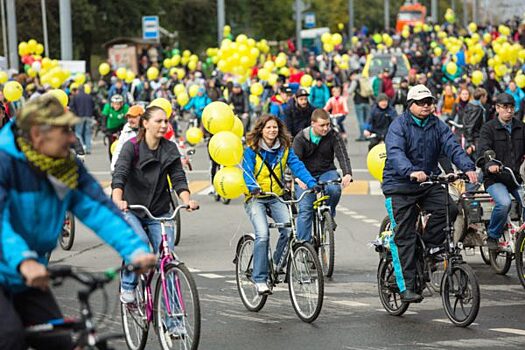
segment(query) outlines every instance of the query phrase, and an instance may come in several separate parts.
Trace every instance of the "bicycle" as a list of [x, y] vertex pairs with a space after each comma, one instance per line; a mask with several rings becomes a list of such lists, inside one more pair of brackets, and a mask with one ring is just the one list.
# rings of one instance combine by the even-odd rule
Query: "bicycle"
[[[324, 279], [321, 266], [314, 247], [310, 243], [298, 241], [296, 237], [296, 228], [292, 212], [292, 205], [301, 201], [305, 195], [313, 191], [309, 190], [304, 192], [298, 199], [285, 201], [278, 195], [272, 192], [262, 192], [261, 196], [273, 196], [286, 205], [289, 213], [290, 222], [284, 223], [269, 223], [269, 229], [290, 228], [291, 232], [281, 258], [274, 267], [270, 246], [268, 250], [269, 258], [269, 269], [268, 282], [271, 294], [275, 286], [282, 282], [279, 277], [281, 269], [287, 268], [284, 281], [288, 283], [289, 295], [294, 309], [298, 317], [303, 321], [309, 323], [315, 321], [321, 312], [324, 294]], [[252, 279], [253, 265], [253, 251], [255, 239], [254, 234], [245, 234], [238, 240], [234, 262], [236, 269], [236, 279], [238, 292], [244, 305], [249, 311], [256, 312], [260, 311], [266, 303], [269, 294], [259, 295]]]
[[[435, 262], [434, 249], [428, 249], [422, 239], [424, 230], [430, 214], [421, 212], [416, 227], [417, 236], [416, 255], [416, 293], [421, 294], [426, 288], [432, 296], [432, 290], [441, 294], [442, 301], [445, 313], [454, 325], [462, 327], [467, 327], [475, 320], [479, 311], [480, 303], [479, 283], [473, 270], [463, 259], [461, 253], [462, 246], [461, 242], [454, 242], [454, 225], [450, 220], [448, 209], [449, 205], [449, 197], [447, 194], [445, 200], [446, 212], [446, 236], [442, 262]], [[410, 305], [401, 301], [399, 286], [397, 286], [389, 243], [392, 231], [388, 223], [385, 231], [381, 232], [380, 236], [373, 244], [380, 257], [377, 274], [379, 298], [385, 310], [391, 315], [400, 316], [404, 314]], [[443, 186], [448, 194], [449, 183], [455, 181], [456, 176], [440, 176], [432, 175], [420, 185], [438, 185]], [[459, 177], [466, 177], [462, 173]]]
[[325, 190], [328, 185], [341, 183], [341, 179], [331, 180], [333, 181], [318, 182], [318, 184], [321, 188], [318, 199], [313, 202], [313, 207], [315, 214], [313, 217], [313, 232], [312, 236], [313, 240], [313, 245], [316, 249], [325, 277], [331, 277], [333, 274], [335, 262], [335, 241], [334, 236], [335, 226], [335, 222], [331, 214], [331, 209], [327, 202], [329, 198], [329, 196], [325, 194]]
[[[77, 291], [77, 296], [80, 306], [80, 318], [76, 319], [68, 318], [51, 320], [46, 323], [34, 325], [25, 328], [25, 335], [26, 339], [44, 339], [50, 337], [67, 334], [71, 334], [74, 348], [107, 350], [114, 349], [108, 345], [109, 341], [123, 338], [123, 334], [108, 334], [99, 336], [96, 327], [97, 321], [94, 317], [89, 300], [91, 295], [95, 292], [100, 289], [104, 291], [104, 287], [118, 276], [118, 272], [124, 269], [132, 272], [137, 268], [132, 265], [125, 265], [116, 269], [110, 269], [101, 274], [77, 271], [76, 269], [70, 266], [49, 266], [48, 269], [53, 286], [60, 286], [65, 278], [69, 278], [75, 280], [88, 288]], [[105, 309], [107, 309], [107, 299], [105, 302]], [[107, 314], [104, 311], [102, 315]]]
[[343, 122], [347, 115], [343, 114], [330, 114], [330, 120], [332, 129], [340, 135], [345, 143], [347, 142], [347, 138], [345, 134], [343, 134], [341, 129], [342, 125]]
[[76, 229], [75, 219], [74, 215], [70, 212], [66, 212], [63, 226], [59, 238], [59, 243], [62, 249], [67, 251], [71, 249], [74, 242]]
[[[174, 342], [178, 342], [178, 348], [185, 349], [197, 349], [199, 344], [201, 319], [200, 310], [200, 305], [197, 287], [189, 270], [173, 251], [169, 251], [167, 234], [165, 228], [165, 224], [173, 220], [181, 209], [189, 208], [187, 205], [178, 205], [170, 217], [154, 217], [146, 207], [140, 205], [130, 205], [129, 209], [143, 210], [150, 219], [159, 221], [161, 225], [161, 239], [157, 269], [141, 275], [135, 293], [135, 303], [121, 303], [121, 313], [125, 338], [128, 348], [134, 350], [141, 350], [145, 348], [147, 340], [150, 324], [153, 323], [156, 332], [162, 349], [173, 349]], [[157, 276], [154, 298], [152, 292], [152, 282]], [[170, 333], [169, 328], [173, 328]]]

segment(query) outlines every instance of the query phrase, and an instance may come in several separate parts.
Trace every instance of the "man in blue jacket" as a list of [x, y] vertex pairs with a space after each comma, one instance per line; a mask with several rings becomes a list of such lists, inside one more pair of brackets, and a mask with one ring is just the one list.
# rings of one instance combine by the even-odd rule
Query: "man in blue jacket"
[[34, 340], [28, 344], [24, 338], [24, 327], [62, 318], [60, 310], [52, 294], [48, 288], [47, 255], [55, 248], [66, 211], [70, 211], [117, 251], [126, 261], [143, 266], [150, 265], [156, 261], [155, 255], [149, 253], [149, 248], [132, 229], [81, 162], [70, 153], [70, 146], [76, 139], [71, 127], [80, 120], [73, 113], [67, 112], [54, 96], [42, 96], [36, 98], [23, 107], [15, 121], [11, 121], [0, 131], [0, 349], [25, 349], [29, 346], [35, 348], [72, 349], [68, 336], [57, 338], [54, 344], [50, 339]]
[[[466, 173], [473, 184], [477, 182], [474, 164], [458, 144], [450, 129], [433, 114], [435, 99], [428, 88], [423, 85], [416, 85], [409, 90], [407, 98], [407, 111], [393, 121], [388, 130], [385, 141], [387, 152], [387, 158], [383, 175], [382, 189], [386, 199], [386, 206], [392, 225], [393, 233], [390, 239], [390, 244], [396, 280], [403, 302], [420, 302], [423, 297], [415, 291], [416, 253], [417, 234], [415, 230], [419, 212], [417, 204], [431, 215], [425, 229], [425, 243], [431, 251], [439, 252], [445, 239], [446, 211], [444, 204], [444, 196], [448, 195], [440, 185], [420, 187], [420, 183], [425, 181], [429, 175], [439, 173], [438, 160], [442, 154], [448, 157], [461, 170]], [[452, 205], [449, 209], [450, 219], [454, 222], [458, 209]]]

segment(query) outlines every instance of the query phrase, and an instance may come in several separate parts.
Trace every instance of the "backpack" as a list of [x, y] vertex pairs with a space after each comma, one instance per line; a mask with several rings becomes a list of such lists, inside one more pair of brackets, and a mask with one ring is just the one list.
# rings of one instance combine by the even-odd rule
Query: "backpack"
[[360, 96], [365, 97], [369, 97], [373, 95], [373, 91], [372, 87], [368, 78], [364, 77], [360, 77], [359, 80], [359, 90], [358, 92]]

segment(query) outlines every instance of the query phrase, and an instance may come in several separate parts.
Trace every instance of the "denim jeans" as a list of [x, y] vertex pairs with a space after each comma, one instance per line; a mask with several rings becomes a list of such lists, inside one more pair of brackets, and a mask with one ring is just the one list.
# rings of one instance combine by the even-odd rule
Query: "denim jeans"
[[503, 183], [494, 183], [485, 190], [491, 195], [495, 203], [492, 213], [488, 229], [488, 236], [495, 239], [499, 239], [504, 230], [509, 212], [511, 208], [511, 195], [522, 204], [522, 200], [520, 194], [517, 188], [509, 192], [508, 188]]
[[92, 144], [91, 137], [92, 139], [92, 125], [93, 117], [82, 117], [80, 122], [75, 125], [75, 132], [77, 137], [85, 148], [85, 152], [89, 153], [91, 152]]
[[370, 109], [371, 111], [370, 105], [367, 103], [360, 103], [355, 105], [356, 118], [359, 126], [359, 138], [363, 138], [363, 132], [365, 129], [365, 125], [367, 121], [370, 114]]
[[[312, 222], [314, 213], [313, 208], [313, 203], [316, 199], [316, 195], [312, 193], [306, 195], [300, 203], [299, 201], [299, 210], [297, 220], [297, 236], [298, 240], [311, 241]], [[336, 211], [336, 207], [340, 199], [342, 190], [340, 184], [332, 184], [326, 187], [326, 194], [330, 196], [328, 203], [331, 209], [331, 213], [335, 218]], [[315, 179], [320, 182], [334, 180], [340, 177], [336, 170], [333, 170], [323, 173]], [[299, 198], [304, 191], [297, 184], [295, 187], [296, 193], [296, 197]]]
[[346, 118], [346, 115], [345, 115], [338, 117], [334, 118], [336, 123], [339, 128], [341, 134], [346, 134], [346, 130], [343, 123]]
[[[155, 253], [158, 253], [161, 242], [161, 226], [159, 221], [149, 219], [142, 219], [133, 214], [130, 210], [124, 213], [125, 220], [130, 224], [133, 229], [142, 239], [146, 243], [150, 242]], [[123, 270], [121, 278], [121, 288], [127, 290], [134, 290], [138, 283], [138, 278], [136, 274], [132, 272], [124, 271]], [[168, 239], [169, 250], [174, 250], [174, 227], [172, 222], [165, 223], [165, 228]], [[160, 216], [169, 216], [173, 213], [171, 211]]]
[[[287, 206], [274, 197], [268, 198], [253, 198], [247, 201], [244, 206], [255, 232], [255, 238], [253, 258], [253, 279], [255, 283], [266, 282], [268, 277], [269, 253], [269, 231], [266, 208], [271, 211], [271, 216], [274, 221], [278, 223], [286, 223], [290, 222], [289, 212]], [[274, 254], [273, 261], [277, 264], [289, 239], [290, 232], [290, 228], [280, 228], [279, 231], [280, 234]]]

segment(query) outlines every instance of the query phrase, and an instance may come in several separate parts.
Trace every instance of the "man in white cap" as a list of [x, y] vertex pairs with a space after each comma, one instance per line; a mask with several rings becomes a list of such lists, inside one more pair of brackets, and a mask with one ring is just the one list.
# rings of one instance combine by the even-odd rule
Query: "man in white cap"
[[[390, 244], [396, 280], [403, 302], [420, 302], [423, 298], [415, 288], [416, 262], [416, 246], [417, 242], [416, 223], [420, 207], [430, 214], [425, 230], [425, 243], [430, 252], [439, 254], [445, 240], [446, 209], [444, 205], [446, 193], [445, 189], [438, 185], [420, 187], [420, 183], [426, 180], [429, 175], [439, 173], [438, 160], [442, 154], [448, 157], [461, 170], [466, 173], [473, 184], [477, 182], [474, 164], [457, 142], [449, 127], [432, 114], [436, 100], [425, 85], [416, 85], [409, 90], [407, 98], [407, 110], [392, 122], [385, 138], [387, 158], [383, 174], [382, 190], [386, 198], [385, 204], [392, 224], [393, 233], [390, 239]], [[450, 219], [453, 223], [457, 214], [457, 209], [453, 203], [449, 208]]]

